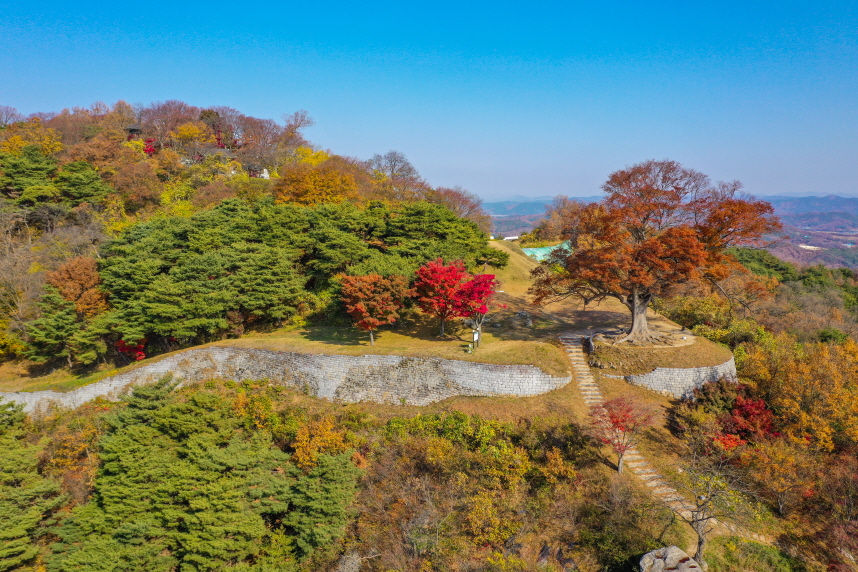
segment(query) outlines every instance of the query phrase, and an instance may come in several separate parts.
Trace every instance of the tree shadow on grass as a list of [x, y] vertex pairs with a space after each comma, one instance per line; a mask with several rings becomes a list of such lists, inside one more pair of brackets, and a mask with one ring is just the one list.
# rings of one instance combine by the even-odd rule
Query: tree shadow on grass
[[308, 340], [335, 345], [355, 346], [364, 344], [369, 345], [369, 333], [350, 326], [331, 326], [319, 324], [317, 325], [310, 325], [300, 330], [301, 335]]
[[[459, 321], [449, 321], [445, 336], [439, 336], [438, 326], [436, 322], [416, 319], [406, 319], [389, 326], [383, 327], [375, 331], [376, 341], [384, 337], [385, 333], [392, 332], [422, 341], [439, 342], [456, 342], [469, 343], [471, 339], [471, 330], [464, 327]], [[363, 345], [370, 346], [369, 332], [358, 329], [351, 325], [329, 325], [321, 323], [310, 324], [300, 330], [301, 336], [308, 340], [334, 345], [358, 346]]]

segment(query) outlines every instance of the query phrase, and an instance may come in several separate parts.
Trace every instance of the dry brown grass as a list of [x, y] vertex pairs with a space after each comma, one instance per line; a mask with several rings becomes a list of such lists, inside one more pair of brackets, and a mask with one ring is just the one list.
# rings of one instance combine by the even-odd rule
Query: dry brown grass
[[693, 344], [675, 347], [645, 347], [622, 344], [597, 343], [592, 359], [601, 366], [606, 374], [623, 375], [647, 373], [658, 367], [675, 368], [686, 368], [718, 365], [730, 359], [732, 354], [728, 348], [689, 334]]

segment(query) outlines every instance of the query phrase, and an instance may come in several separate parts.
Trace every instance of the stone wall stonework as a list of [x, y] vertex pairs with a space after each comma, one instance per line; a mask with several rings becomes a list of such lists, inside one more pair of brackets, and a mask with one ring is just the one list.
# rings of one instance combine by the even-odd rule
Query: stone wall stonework
[[624, 377], [630, 383], [648, 388], [652, 390], [679, 398], [692, 396], [695, 389], [708, 382], [725, 378], [733, 381], [737, 381], [737, 373], [734, 359], [731, 357], [727, 362], [714, 366], [691, 368], [658, 368], [646, 374], [630, 375]]
[[451, 360], [385, 355], [367, 355], [359, 356], [308, 354], [216, 346], [184, 351], [68, 392], [45, 391], [0, 393], [0, 399], [21, 403], [28, 413], [54, 404], [73, 409], [97, 397], [115, 399], [132, 386], [155, 382], [167, 375], [182, 383], [191, 383], [213, 378], [240, 380], [268, 379], [304, 391], [311, 395], [347, 402], [368, 401], [382, 403], [424, 405], [458, 395], [480, 396], [503, 395], [529, 396], [544, 393], [566, 385], [571, 377], [551, 377], [537, 367], [529, 365], [500, 365]]

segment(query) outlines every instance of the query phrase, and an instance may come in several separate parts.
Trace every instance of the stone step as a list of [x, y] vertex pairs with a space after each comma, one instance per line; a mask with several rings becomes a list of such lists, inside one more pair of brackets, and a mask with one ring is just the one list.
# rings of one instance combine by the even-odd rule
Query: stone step
[[625, 463], [637, 472], [642, 472], [655, 471], [645, 460], [630, 460]]

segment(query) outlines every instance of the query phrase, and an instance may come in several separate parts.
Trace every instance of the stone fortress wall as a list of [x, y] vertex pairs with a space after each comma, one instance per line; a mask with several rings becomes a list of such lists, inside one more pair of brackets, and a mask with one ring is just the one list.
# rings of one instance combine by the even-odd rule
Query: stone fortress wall
[[[621, 378], [632, 384], [644, 387], [660, 393], [680, 398], [693, 396], [693, 391], [708, 382], [718, 381], [723, 378], [736, 382], [738, 378], [734, 358], [732, 357], [725, 362], [714, 366], [706, 366], [691, 368], [665, 368], [659, 367], [648, 373], [617, 376], [601, 373], [606, 377]], [[594, 348], [592, 336], [583, 339], [584, 348], [587, 354], [593, 353]]]
[[377, 355], [358, 356], [309, 354], [219, 346], [212, 346], [180, 352], [68, 392], [45, 391], [0, 393], [0, 399], [21, 403], [28, 412], [35, 411], [54, 403], [62, 407], [73, 408], [98, 397], [114, 399], [136, 385], [156, 382], [167, 375], [185, 384], [216, 378], [240, 380], [268, 379], [306, 392], [311, 395], [348, 402], [368, 401], [382, 403], [424, 405], [458, 395], [479, 396], [504, 395], [527, 396], [541, 394], [566, 385], [572, 378], [550, 376], [537, 367], [529, 365], [500, 365], [430, 358]]
[[727, 361], [719, 365], [691, 368], [657, 368], [649, 373], [623, 376], [625, 380], [635, 385], [642, 386], [657, 392], [679, 398], [693, 396], [693, 391], [708, 382], [723, 378], [733, 381], [737, 381], [737, 373], [734, 359], [732, 357]]

